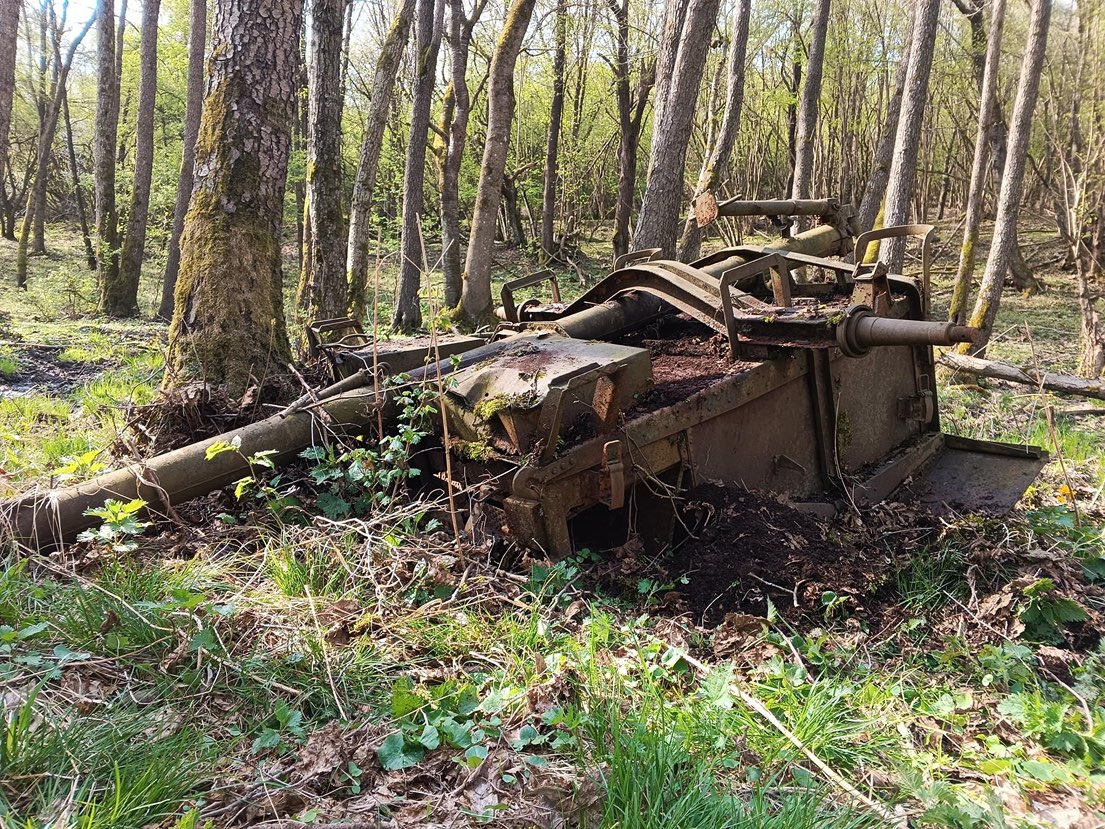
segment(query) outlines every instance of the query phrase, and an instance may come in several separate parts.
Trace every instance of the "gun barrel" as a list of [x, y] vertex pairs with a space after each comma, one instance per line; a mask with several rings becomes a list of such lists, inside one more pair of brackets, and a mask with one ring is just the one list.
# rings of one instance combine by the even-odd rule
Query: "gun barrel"
[[927, 321], [878, 317], [867, 306], [852, 306], [837, 329], [838, 346], [849, 356], [863, 356], [873, 347], [888, 346], [948, 346], [960, 343], [975, 343], [979, 336], [979, 329], [949, 322]]

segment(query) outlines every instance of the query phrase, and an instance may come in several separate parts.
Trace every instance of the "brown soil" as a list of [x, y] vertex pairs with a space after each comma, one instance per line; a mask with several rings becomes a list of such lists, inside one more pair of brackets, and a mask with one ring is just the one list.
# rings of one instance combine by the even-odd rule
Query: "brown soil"
[[648, 349], [652, 359], [653, 386], [627, 414], [631, 415], [664, 407], [681, 401], [727, 376], [749, 368], [751, 363], [730, 360], [727, 339], [706, 326], [683, 315], [674, 315], [662, 318], [647, 328], [625, 336], [618, 341], [624, 344]]
[[673, 581], [678, 599], [699, 623], [717, 625], [727, 613], [737, 611], [764, 616], [770, 601], [784, 616], [803, 615], [823, 616], [826, 608], [822, 596], [831, 591], [851, 613], [862, 611], [866, 595], [880, 586], [894, 569], [894, 557], [884, 550], [853, 548], [830, 536], [830, 525], [761, 494], [709, 485], [691, 492], [681, 512], [686, 537], [664, 565], [672, 580], [685, 579], [687, 584]]

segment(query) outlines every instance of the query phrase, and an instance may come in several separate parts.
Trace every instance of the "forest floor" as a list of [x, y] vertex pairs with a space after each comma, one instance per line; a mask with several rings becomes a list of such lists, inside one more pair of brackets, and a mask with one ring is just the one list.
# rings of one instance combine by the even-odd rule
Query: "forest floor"
[[[199, 827], [402, 826], [633, 827], [1104, 826], [1105, 813], [1105, 409], [1016, 388], [946, 377], [939, 391], [944, 429], [963, 435], [1044, 445], [1055, 457], [1009, 518], [931, 519], [895, 502], [825, 524], [744, 492], [692, 491], [682, 509], [695, 543], [654, 560], [632, 544], [552, 563], [496, 548], [457, 547], [434, 522], [436, 504], [399, 503], [364, 520], [278, 520], [259, 497], [220, 493], [181, 508], [179, 526], [140, 527], [121, 514], [104, 518], [115, 536], [43, 557], [0, 552], [0, 827]], [[137, 450], [127, 426], [137, 407], [157, 399], [166, 327], [153, 321], [112, 322], [93, 316], [94, 287], [71, 231], [50, 227], [51, 257], [32, 260], [29, 292], [10, 287], [14, 246], [0, 242], [0, 498], [42, 483], [82, 480]], [[993, 358], [1073, 371], [1078, 331], [1072, 277], [1056, 269], [1060, 250], [1043, 222], [1028, 223], [1022, 238], [1047, 293], [1004, 297]], [[957, 243], [949, 222], [937, 261], [935, 315], [946, 300]], [[595, 239], [579, 255], [587, 279], [603, 272], [605, 244]], [[524, 257], [503, 252], [500, 270], [517, 276], [529, 266]], [[152, 278], [141, 297], [144, 312], [152, 310], [159, 288]], [[568, 270], [561, 285], [578, 292], [580, 279]], [[297, 473], [326, 475], [326, 460]]]

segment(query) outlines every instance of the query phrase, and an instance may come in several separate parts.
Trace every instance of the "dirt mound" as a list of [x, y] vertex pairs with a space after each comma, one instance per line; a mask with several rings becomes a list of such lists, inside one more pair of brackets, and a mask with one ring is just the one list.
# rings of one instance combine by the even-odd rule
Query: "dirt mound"
[[700, 623], [710, 625], [719, 623], [727, 613], [736, 611], [765, 616], [769, 601], [785, 615], [823, 615], [834, 604], [848, 604], [851, 611], [862, 610], [863, 597], [884, 582], [893, 570], [894, 558], [883, 551], [858, 548], [843, 544], [826, 523], [763, 494], [706, 485], [689, 493], [680, 514], [684, 537], [664, 564], [678, 598]]

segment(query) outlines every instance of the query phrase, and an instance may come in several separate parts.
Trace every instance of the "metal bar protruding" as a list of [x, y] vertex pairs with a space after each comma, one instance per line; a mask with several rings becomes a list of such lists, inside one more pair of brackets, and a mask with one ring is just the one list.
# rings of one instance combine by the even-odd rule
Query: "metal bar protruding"
[[727, 217], [774, 216], [824, 216], [836, 214], [840, 207], [840, 202], [834, 199], [751, 200], [730, 199], [717, 204], [717, 216]]
[[548, 269], [543, 269], [526, 276], [505, 282], [501, 290], [501, 298], [504, 318], [509, 322], [519, 322], [518, 311], [513, 298], [514, 291], [547, 281], [551, 283], [552, 299], [553, 303], [561, 303], [561, 297], [558, 281], [554, 272]]
[[719, 278], [719, 289], [722, 312], [729, 344], [731, 358], [736, 360], [739, 335], [733, 311], [733, 297], [731, 291], [734, 284], [763, 274], [773, 270], [789, 285], [790, 275], [786, 261], [781, 254], [772, 253], [730, 269], [724, 272]]
[[922, 296], [924, 317], [928, 318], [930, 301], [932, 245], [935, 235], [935, 226], [927, 224], [895, 225], [894, 226], [872, 230], [859, 235], [855, 241], [854, 258], [855, 263], [864, 263], [870, 243], [890, 238], [899, 238], [913, 236], [921, 237], [922, 283], [923, 287]]

